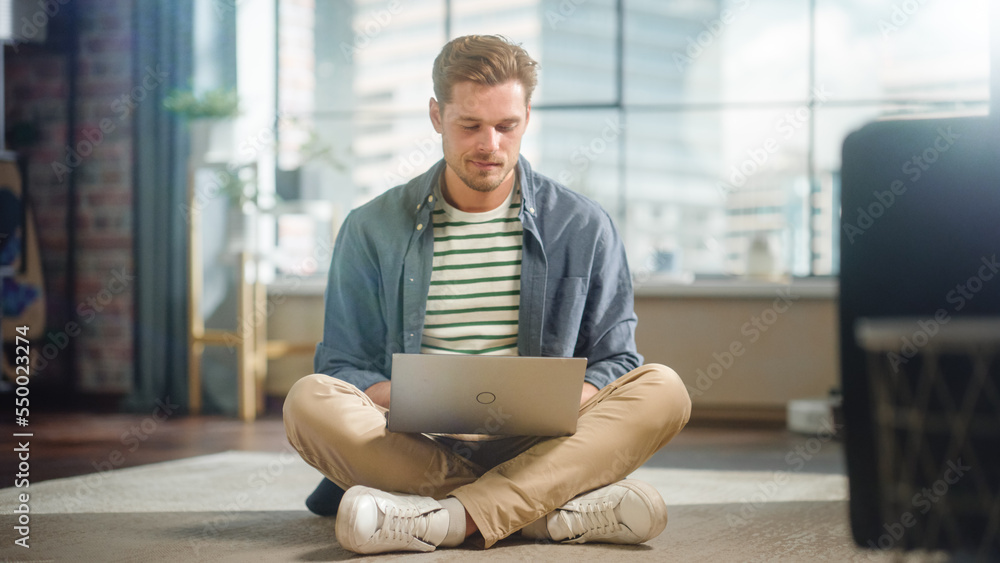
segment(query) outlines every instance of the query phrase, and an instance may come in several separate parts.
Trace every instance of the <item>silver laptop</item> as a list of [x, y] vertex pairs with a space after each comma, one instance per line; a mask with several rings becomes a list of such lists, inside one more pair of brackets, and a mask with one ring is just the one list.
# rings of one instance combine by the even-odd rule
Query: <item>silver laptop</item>
[[575, 433], [587, 360], [582, 358], [525, 357], [511, 356], [476, 356], [441, 354], [393, 354], [390, 407], [387, 419], [389, 431], [396, 432], [548, 436], [569, 435]]

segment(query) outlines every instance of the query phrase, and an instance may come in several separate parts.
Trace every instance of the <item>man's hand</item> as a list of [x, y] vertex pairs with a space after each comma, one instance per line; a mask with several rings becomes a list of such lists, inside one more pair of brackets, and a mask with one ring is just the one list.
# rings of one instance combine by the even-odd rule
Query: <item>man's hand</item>
[[390, 405], [390, 381], [382, 381], [372, 385], [363, 392], [370, 397], [369, 398], [378, 405], [388, 409]]
[[581, 395], [581, 400], [580, 404], [582, 405], [588, 400], [592, 397], [598, 392], [598, 388], [592, 384], [588, 382], [584, 382]]

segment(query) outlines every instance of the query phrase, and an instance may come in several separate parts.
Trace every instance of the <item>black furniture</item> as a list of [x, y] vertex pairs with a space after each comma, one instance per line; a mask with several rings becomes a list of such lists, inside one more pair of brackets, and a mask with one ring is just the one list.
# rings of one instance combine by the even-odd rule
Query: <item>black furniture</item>
[[873, 123], [850, 135], [843, 144], [840, 286], [839, 313], [842, 381], [852, 534], [861, 547], [941, 549], [979, 560], [1000, 558], [1000, 270], [1000, 128], [986, 117], [882, 121]]

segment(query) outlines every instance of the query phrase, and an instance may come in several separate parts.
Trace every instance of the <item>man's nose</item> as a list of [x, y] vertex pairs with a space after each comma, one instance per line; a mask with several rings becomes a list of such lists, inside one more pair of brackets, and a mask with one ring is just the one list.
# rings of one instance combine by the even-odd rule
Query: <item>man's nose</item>
[[479, 149], [484, 152], [490, 152], [488, 153], [496, 152], [499, 148], [500, 133], [493, 127], [484, 128], [484, 134], [480, 136], [479, 143]]

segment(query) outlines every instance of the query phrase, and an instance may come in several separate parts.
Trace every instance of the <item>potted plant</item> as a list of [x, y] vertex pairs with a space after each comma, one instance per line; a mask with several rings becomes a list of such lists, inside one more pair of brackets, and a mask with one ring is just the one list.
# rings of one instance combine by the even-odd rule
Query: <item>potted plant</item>
[[239, 112], [239, 101], [235, 89], [227, 88], [220, 88], [207, 91], [199, 95], [190, 90], [172, 90], [163, 101], [164, 108], [188, 121], [191, 138], [190, 157], [193, 165], [209, 162], [229, 162], [233, 149], [233, 119]]

